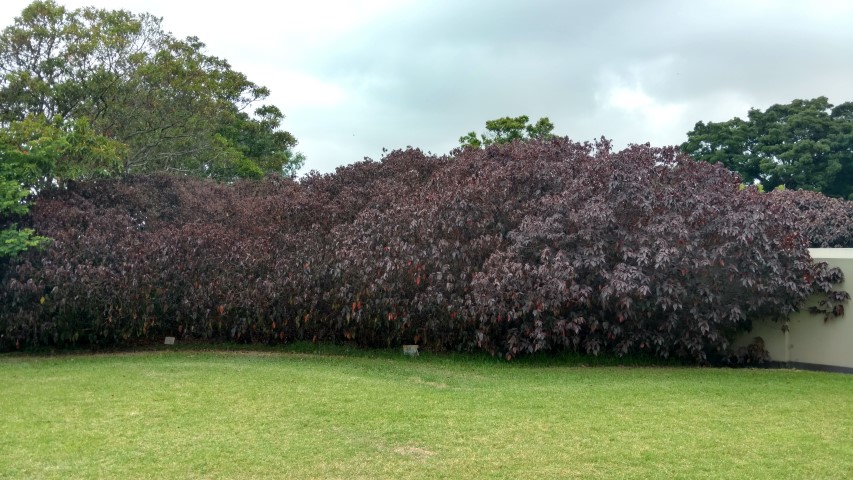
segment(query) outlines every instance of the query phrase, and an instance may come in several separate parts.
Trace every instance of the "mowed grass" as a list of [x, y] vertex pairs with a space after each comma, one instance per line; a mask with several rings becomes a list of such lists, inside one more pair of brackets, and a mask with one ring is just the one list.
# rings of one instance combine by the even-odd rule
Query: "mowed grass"
[[853, 375], [777, 370], [739, 370], [666, 367], [587, 367], [558, 363], [509, 363], [478, 357], [453, 356], [323, 355], [290, 353], [173, 351], [128, 354], [70, 355], [55, 357], [0, 356], [0, 478], [703, 478], [853, 478]]

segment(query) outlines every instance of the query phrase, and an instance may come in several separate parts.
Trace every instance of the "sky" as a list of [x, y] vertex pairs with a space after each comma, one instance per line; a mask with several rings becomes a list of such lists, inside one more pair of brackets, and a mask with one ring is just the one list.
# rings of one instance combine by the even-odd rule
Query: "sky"
[[[826, 95], [834, 105], [853, 99], [853, 1], [843, 0], [401, 0], [198, 1], [176, 0], [57, 0], [70, 9], [86, 6], [147, 12], [163, 18], [164, 28], [179, 37], [198, 36], [207, 46], [206, 53], [229, 60], [233, 68], [273, 92], [266, 102], [276, 105], [287, 115], [282, 127], [295, 135], [306, 161], [302, 171], [316, 170], [325, 173], [367, 157], [379, 160], [383, 151], [414, 146], [439, 155], [458, 147], [458, 138], [471, 130], [483, 133], [485, 121], [505, 116], [549, 117], [555, 125], [555, 133], [581, 142], [607, 136], [616, 147], [648, 142], [656, 146], [681, 144], [697, 121], [723, 121], [780, 103]], [[0, 26], [10, 25], [29, 0], [1, 0]]]

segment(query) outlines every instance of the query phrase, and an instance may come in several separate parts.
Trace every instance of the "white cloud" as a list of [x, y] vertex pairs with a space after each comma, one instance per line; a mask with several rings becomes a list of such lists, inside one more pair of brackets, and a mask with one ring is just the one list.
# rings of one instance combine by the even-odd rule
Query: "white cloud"
[[[270, 88], [272, 92], [270, 100], [284, 109], [315, 107], [322, 108], [339, 106], [345, 103], [349, 96], [342, 86], [319, 79], [306, 72], [276, 68], [262, 65], [249, 65], [244, 71], [250, 79], [255, 80]], [[265, 79], [262, 81], [256, 79]]]
[[[684, 116], [688, 109], [688, 103], [668, 101], [653, 97], [644, 89], [641, 74], [642, 69], [634, 69], [634, 79], [629, 81], [612, 74], [606, 75], [601, 91], [595, 95], [600, 108], [610, 115], [621, 116], [623, 121], [636, 125], [635, 138], [644, 138], [655, 143], [673, 143], [672, 137], [675, 130], [680, 130], [684, 122]], [[639, 141], [633, 139], [629, 141]]]
[[640, 118], [647, 124], [655, 128], [663, 128], [678, 122], [686, 109], [686, 105], [678, 103], [664, 103], [651, 97], [638, 87], [629, 88], [621, 86], [612, 88], [605, 96], [605, 102], [608, 107], [623, 110]]

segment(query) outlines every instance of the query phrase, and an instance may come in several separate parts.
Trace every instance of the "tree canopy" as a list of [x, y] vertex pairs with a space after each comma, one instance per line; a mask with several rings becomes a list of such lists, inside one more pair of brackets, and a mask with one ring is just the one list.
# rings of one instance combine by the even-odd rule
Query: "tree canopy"
[[0, 126], [8, 128], [16, 122], [41, 120], [46, 125], [58, 122], [64, 125], [84, 126], [93, 134], [126, 145], [108, 165], [98, 165], [112, 173], [135, 173], [157, 171], [170, 171], [229, 180], [240, 177], [255, 177], [268, 173], [291, 174], [301, 165], [302, 157], [292, 151], [297, 142], [293, 135], [280, 129], [284, 114], [275, 106], [263, 105], [250, 114], [250, 107], [268, 97], [269, 90], [248, 80], [244, 74], [233, 70], [227, 61], [207, 54], [203, 43], [196, 36], [180, 40], [162, 29], [161, 20], [149, 14], [89, 7], [71, 10], [49, 0], [32, 2], [0, 35]]
[[508, 143], [517, 140], [528, 140], [532, 139], [541, 140], [553, 138], [552, 131], [555, 125], [546, 117], [542, 117], [534, 124], [529, 124], [529, 116], [524, 115], [516, 117], [507, 117], [486, 121], [486, 128], [487, 132], [478, 136], [474, 130], [459, 138], [459, 142], [463, 147], [468, 146], [475, 148], [496, 144]]
[[788, 104], [771, 106], [765, 111], [751, 109], [746, 120], [736, 118], [723, 122], [698, 122], [688, 134], [688, 140], [682, 146], [683, 150], [698, 160], [719, 163], [740, 174], [746, 184], [760, 183], [767, 191], [783, 184], [786, 188], [818, 191], [830, 196], [853, 199], [853, 101], [834, 106], [824, 96], [809, 100], [795, 100]]
[[18, 230], [18, 223], [29, 210], [30, 200], [34, 193], [75, 178], [100, 175], [114, 169], [126, 150], [126, 146], [115, 140], [95, 134], [85, 119], [73, 121], [62, 121], [58, 115], [50, 122], [42, 115], [30, 115], [19, 121], [12, 121], [4, 128], [0, 128], [0, 258], [14, 256], [28, 248], [44, 244], [48, 239], [36, 236], [32, 229]]

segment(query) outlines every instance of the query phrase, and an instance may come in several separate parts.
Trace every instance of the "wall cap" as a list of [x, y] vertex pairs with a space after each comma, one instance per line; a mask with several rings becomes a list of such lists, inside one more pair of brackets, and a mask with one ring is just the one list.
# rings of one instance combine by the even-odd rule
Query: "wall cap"
[[853, 248], [809, 248], [809, 253], [812, 258], [816, 260], [827, 259], [853, 259]]

